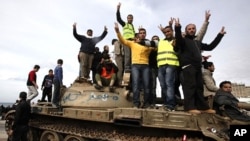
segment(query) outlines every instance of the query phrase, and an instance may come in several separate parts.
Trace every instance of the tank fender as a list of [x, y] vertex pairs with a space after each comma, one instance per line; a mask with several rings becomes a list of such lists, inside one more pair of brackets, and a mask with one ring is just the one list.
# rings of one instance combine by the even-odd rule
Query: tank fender
[[11, 110], [7, 112], [4, 117], [4, 120], [6, 120], [6, 117], [9, 117], [7, 116], [16, 112], [16, 110]]

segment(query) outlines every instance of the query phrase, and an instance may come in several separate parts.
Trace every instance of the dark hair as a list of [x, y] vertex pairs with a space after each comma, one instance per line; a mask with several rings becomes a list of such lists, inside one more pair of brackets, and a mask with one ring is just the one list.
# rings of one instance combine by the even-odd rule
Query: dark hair
[[53, 70], [51, 69], [49, 69], [49, 72], [53, 72]]
[[35, 65], [34, 68], [35, 69], [40, 69], [40, 66], [39, 65]]
[[63, 64], [63, 60], [62, 59], [58, 59], [57, 62], [59, 64]]
[[110, 59], [110, 57], [108, 53], [103, 53], [102, 58], [106, 60], [106, 59]]
[[119, 40], [115, 39], [112, 39], [111, 43], [112, 45], [117, 41]]
[[151, 40], [155, 39], [153, 38], [158, 38], [158, 42], [159, 40], [159, 36], [157, 35], [153, 35], [155, 36], [152, 36]]
[[173, 30], [172, 26], [167, 26], [163, 29], [167, 29], [168, 28], [172, 30], [173, 32]]
[[145, 31], [146, 34], [146, 29], [144, 28], [139, 28], [139, 33], [141, 31]]
[[225, 85], [223, 84], [230, 84], [231, 86], [231, 82], [229, 81], [222, 81], [219, 85], [220, 89], [221, 88]]
[[207, 67], [211, 67], [213, 64], [213, 62], [209, 62], [206, 61], [202, 62], [204, 68], [207, 69], [209, 68]]
[[88, 29], [87, 32], [93, 32], [93, 30], [92, 29]]
[[23, 91], [21, 93], [20, 91], [19, 98], [20, 98], [24, 100], [26, 100], [27, 96], [27, 93]]

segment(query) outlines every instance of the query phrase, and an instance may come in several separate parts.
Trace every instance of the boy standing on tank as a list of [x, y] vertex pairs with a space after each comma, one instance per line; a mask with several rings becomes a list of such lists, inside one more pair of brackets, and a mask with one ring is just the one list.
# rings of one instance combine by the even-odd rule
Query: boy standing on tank
[[45, 98], [47, 95], [48, 101], [49, 102], [51, 102], [52, 92], [53, 77], [54, 79], [53, 71], [54, 70], [50, 69], [48, 74], [46, 75], [45, 76], [42, 83], [41, 90], [43, 91], [42, 95], [41, 102], [45, 102]]
[[54, 70], [54, 77], [53, 82], [54, 86], [54, 90], [52, 102], [52, 106], [55, 107], [59, 107], [59, 100], [61, 88], [63, 85], [63, 71], [62, 64], [63, 66], [63, 61], [62, 59], [58, 59], [57, 61], [57, 65], [55, 69]]

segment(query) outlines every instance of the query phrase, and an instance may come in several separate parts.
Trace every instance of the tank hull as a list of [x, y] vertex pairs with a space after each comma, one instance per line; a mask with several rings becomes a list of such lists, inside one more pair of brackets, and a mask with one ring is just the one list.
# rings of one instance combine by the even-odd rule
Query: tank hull
[[[124, 88], [116, 88], [114, 92], [110, 92], [108, 88], [104, 88], [102, 91], [96, 90], [90, 82], [83, 80], [76, 80], [69, 88], [63, 88], [60, 97], [60, 107], [56, 108], [52, 107], [51, 103], [38, 103], [32, 106], [32, 117], [29, 123], [30, 129], [28, 136], [30, 141], [46, 141], [50, 140], [63, 141], [86, 141], [90, 140], [121, 141], [136, 140], [140, 141], [153, 140], [182, 140], [182, 138], [186, 138], [189, 140], [213, 140], [220, 141], [229, 140], [227, 132], [229, 129], [229, 119], [213, 114], [208, 114], [204, 113], [196, 115], [185, 112], [180, 109], [176, 111], [166, 111], [162, 106], [150, 107], [145, 109], [132, 107], [133, 103], [131, 97], [133, 96]], [[8, 133], [13, 122], [14, 112], [7, 114], [6, 121], [6, 132]]]

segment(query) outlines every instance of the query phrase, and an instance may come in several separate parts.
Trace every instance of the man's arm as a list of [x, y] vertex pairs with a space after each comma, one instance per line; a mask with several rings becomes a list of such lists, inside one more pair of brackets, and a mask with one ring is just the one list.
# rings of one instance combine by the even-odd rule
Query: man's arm
[[212, 77], [208, 72], [204, 71], [203, 73], [203, 77], [204, 83], [207, 89], [212, 92], [216, 92], [219, 88], [216, 86]]
[[82, 38], [85, 38], [85, 36], [80, 35], [77, 33], [76, 24], [75, 22], [73, 25], [73, 34], [76, 39], [80, 42], [82, 42]]
[[207, 44], [201, 43], [201, 50], [210, 51], [214, 49], [220, 42], [224, 35], [225, 34], [227, 33], [225, 32], [224, 28], [223, 26], [220, 32], [216, 37], [209, 45]]
[[106, 26], [104, 26], [104, 30], [102, 34], [103, 35], [98, 36], [100, 37], [95, 37], [93, 38], [94, 42], [98, 43], [99, 42], [105, 38], [108, 32], [106, 31], [108, 30]]
[[175, 38], [176, 39], [175, 42], [174, 51], [177, 52], [183, 47], [184, 47], [185, 43], [184, 39], [182, 35], [181, 29], [181, 25], [178, 18], [173, 20], [175, 21]]
[[125, 40], [121, 34], [119, 30], [119, 28], [118, 23], [115, 23], [115, 31], [120, 42], [128, 47], [130, 47], [129, 42], [130, 42], [132, 41]]
[[121, 3], [119, 2], [117, 6], [117, 10], [116, 15], [117, 21], [123, 28], [125, 26], [125, 22], [121, 19], [120, 11]]
[[211, 15], [209, 10], [205, 12], [205, 20], [203, 24], [196, 37], [195, 40], [197, 40], [201, 42], [203, 39], [206, 33], [209, 23], [209, 19]]

